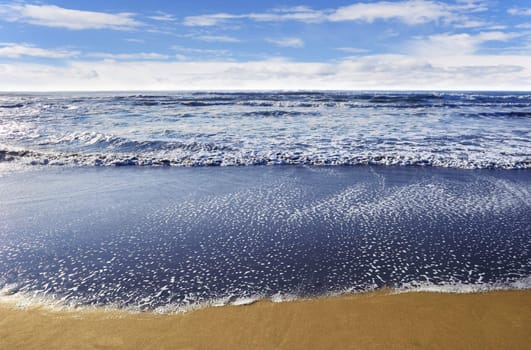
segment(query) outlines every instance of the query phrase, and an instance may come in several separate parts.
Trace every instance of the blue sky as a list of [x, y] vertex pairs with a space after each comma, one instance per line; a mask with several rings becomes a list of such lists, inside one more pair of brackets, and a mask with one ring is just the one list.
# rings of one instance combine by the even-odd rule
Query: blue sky
[[411, 0], [395, 1], [319, 1], [315, 0], [283, 1], [178, 1], [0, 1], [0, 90], [114, 90], [237, 89], [383, 89], [444, 90], [452, 89], [495, 90], [531, 90], [531, 4], [527, 1], [456, 0], [452, 1]]

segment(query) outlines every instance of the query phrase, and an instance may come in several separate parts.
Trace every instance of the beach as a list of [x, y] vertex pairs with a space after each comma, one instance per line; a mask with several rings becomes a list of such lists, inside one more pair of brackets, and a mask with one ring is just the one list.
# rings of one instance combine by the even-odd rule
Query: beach
[[5, 94], [0, 117], [0, 349], [122, 348], [183, 349], [520, 349], [530, 344], [531, 292], [531, 185], [527, 110], [531, 97], [523, 93], [365, 93], [343, 92], [286, 93], [171, 93], [156, 95], [151, 93]]
[[130, 313], [123, 311], [62, 311], [31, 307], [22, 309], [4, 304], [0, 307], [0, 348], [6, 349], [263, 349], [527, 349], [531, 341], [531, 291], [525, 290], [467, 294], [423, 293], [392, 294], [388, 291], [276, 303], [262, 300], [251, 305], [212, 307], [181, 314], [161, 315], [150, 313]]

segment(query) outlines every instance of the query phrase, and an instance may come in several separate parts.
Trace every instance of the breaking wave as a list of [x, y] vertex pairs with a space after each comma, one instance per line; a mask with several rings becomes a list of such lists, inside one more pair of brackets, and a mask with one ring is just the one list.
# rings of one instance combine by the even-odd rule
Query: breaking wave
[[0, 162], [8, 162], [21, 163], [25, 165], [78, 166], [171, 166], [177, 167], [279, 165], [336, 166], [378, 165], [385, 166], [420, 166], [469, 169], [531, 169], [531, 161], [530, 157], [510, 157], [500, 156], [495, 158], [483, 157], [478, 158], [459, 155], [442, 155], [428, 152], [417, 154], [410, 152], [402, 154], [370, 154], [374, 152], [362, 154], [351, 154], [347, 152], [343, 154], [324, 155], [320, 153], [311, 153], [284, 151], [257, 152], [252, 150], [235, 151], [226, 146], [219, 146], [214, 144], [194, 142], [190, 143], [138, 142], [125, 142], [121, 140], [115, 140], [109, 144], [121, 149], [136, 148], [142, 148], [142, 152], [130, 153], [122, 151], [101, 153], [77, 152], [37, 151], [18, 149], [0, 149]]
[[27, 165], [111, 166], [118, 165], [158, 166], [265, 165], [353, 165], [376, 164], [381, 165], [446, 167], [470, 169], [527, 169], [531, 167], [531, 95], [527, 93], [403, 93], [381, 92], [362, 93], [348, 92], [233, 92], [191, 92], [159, 94], [0, 94], [0, 162], [12, 161]]

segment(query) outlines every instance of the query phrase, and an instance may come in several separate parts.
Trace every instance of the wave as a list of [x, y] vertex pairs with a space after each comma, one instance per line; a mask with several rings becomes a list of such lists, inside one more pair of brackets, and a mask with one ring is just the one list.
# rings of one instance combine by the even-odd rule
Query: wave
[[531, 290], [531, 275], [518, 279], [504, 282], [486, 283], [466, 283], [454, 282], [432, 283], [424, 281], [403, 283], [403, 285], [380, 288], [373, 286], [344, 288], [340, 290], [316, 295], [301, 295], [283, 292], [241, 295], [229, 294], [205, 300], [198, 298], [191, 297], [184, 302], [174, 303], [169, 303], [151, 308], [141, 303], [130, 305], [123, 305], [119, 303], [97, 304], [87, 304], [80, 300], [72, 300], [57, 294], [48, 295], [44, 293], [20, 291], [15, 284], [6, 285], [0, 288], [0, 303], [22, 308], [46, 308], [54, 311], [77, 310], [90, 310], [123, 311], [134, 313], [143, 312], [150, 312], [160, 314], [167, 314], [184, 313], [211, 307], [238, 306], [250, 305], [259, 301], [267, 301], [275, 303], [280, 303], [319, 298], [335, 297], [348, 295], [373, 293], [381, 291], [392, 294], [415, 293], [434, 293], [465, 294], [517, 290]]
[[0, 108], [12, 109], [13, 108], [21, 108], [25, 106], [24, 104], [20, 103], [16, 103], [14, 104], [0, 105]]
[[[52, 106], [56, 104], [75, 103], [131, 104], [138, 106], [168, 106], [173, 105], [187, 107], [202, 107], [238, 105], [247, 106], [276, 106], [284, 104], [293, 107], [327, 107], [350, 106], [354, 107], [365, 106], [373, 107], [378, 106], [402, 108], [412, 108], [436, 106], [453, 107], [472, 105], [485, 105], [496, 106], [503, 105], [519, 107], [529, 107], [531, 95], [523, 93], [461, 93], [439, 92], [323, 92], [316, 91], [293, 92], [211, 92], [121, 95], [117, 94], [90, 96], [47, 96], [45, 102]], [[26, 105], [22, 103], [7, 103], [0, 106], [4, 108], [21, 108]]]
[[112, 153], [96, 152], [92, 153], [45, 151], [40, 151], [21, 149], [0, 149], [0, 162], [18, 162], [27, 165], [88, 166], [168, 166], [181, 167], [226, 166], [299, 165], [312, 166], [354, 166], [369, 165], [392, 166], [456, 168], [464, 169], [531, 169], [531, 159], [523, 155], [517, 159], [509, 160], [504, 158], [500, 159], [464, 158], [460, 155], [420, 154], [411, 153], [397, 154], [374, 154], [354, 155], [349, 153], [328, 155], [287, 151], [280, 151], [258, 152], [251, 150], [233, 150], [229, 147], [219, 146], [214, 144], [195, 142], [186, 143], [174, 142], [169, 143], [161, 142], [128, 142], [120, 144], [122, 148], [134, 147], [137, 151], [141, 149], [145, 153], [134, 153], [120, 152]]
[[307, 115], [311, 114], [315, 115], [319, 115], [319, 112], [314, 112], [312, 113], [295, 111], [281, 110], [260, 110], [256, 111], [242, 113], [243, 118], [244, 117], [282, 117], [291, 116], [289, 117], [296, 116]]
[[507, 290], [524, 290], [531, 289], [531, 276], [527, 276], [516, 280], [491, 283], [474, 283], [470, 284], [455, 282], [431, 283], [427, 281], [406, 283], [394, 290], [398, 293], [425, 292], [450, 293], [463, 294]]
[[[363, 109], [386, 108], [398, 110], [413, 110], [422, 108], [466, 109], [471, 107], [524, 109], [524, 111], [514, 110], [515, 114], [528, 113], [525, 109], [531, 108], [531, 94], [505, 94], [487, 93], [483, 94], [434, 92], [430, 93], [391, 92], [362, 92], [358, 93], [348, 92], [285, 92], [281, 93], [269, 92], [226, 93], [216, 92], [206, 93], [179, 93], [157, 94], [114, 95], [96, 94], [84, 96], [70, 95], [30, 95], [22, 97], [17, 95], [11, 97], [4, 95], [0, 95], [0, 111], [23, 111], [27, 115], [28, 110], [34, 110], [37, 116], [42, 111], [56, 112], [81, 108], [92, 114], [97, 110], [109, 109], [113, 114], [116, 109], [140, 109], [145, 110], [161, 108], [170, 109], [176, 108], [187, 109], [208, 110], [238, 107], [263, 107], [309, 109], [313, 108], [346, 109]], [[474, 109], [469, 114], [473, 116], [482, 112]]]
[[[180, 150], [192, 152], [209, 151], [229, 151], [233, 149], [226, 145], [218, 145], [211, 142], [206, 142], [192, 141], [188, 142], [155, 140], [141, 140], [143, 141], [133, 140], [112, 134], [108, 134], [95, 132], [76, 132], [57, 137], [47, 137], [40, 141], [39, 145], [47, 147], [55, 147], [63, 145], [81, 152], [94, 150], [109, 151], [118, 153], [133, 152], [137, 153], [159, 151]], [[171, 135], [171, 131], [165, 133]]]
[[0, 161], [19, 161], [25, 164], [62, 164], [90, 166], [137, 165], [141, 166], [280, 165], [360, 165], [427, 166], [472, 169], [526, 169], [531, 167], [531, 153], [528, 140], [531, 99], [530, 93], [400, 92], [258, 92], [217, 92], [131, 93], [55, 94], [0, 94], [0, 157]]
[[531, 118], [531, 112], [517, 111], [500, 111], [496, 112], [482, 112], [475, 114], [475, 115], [479, 117], [483, 117], [512, 118]]

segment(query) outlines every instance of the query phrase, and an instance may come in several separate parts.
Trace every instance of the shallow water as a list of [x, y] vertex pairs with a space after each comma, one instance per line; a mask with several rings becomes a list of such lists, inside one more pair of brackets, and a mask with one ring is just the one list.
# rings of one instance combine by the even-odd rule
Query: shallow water
[[220, 168], [100, 168], [34, 167], [34, 171], [6, 174], [0, 180], [0, 287], [3, 298], [23, 298], [26, 302], [70, 306], [95, 305], [168, 312], [197, 306], [247, 302], [264, 297], [280, 300], [349, 291], [363, 291], [384, 287], [412, 290], [468, 291], [501, 288], [530, 288], [531, 282], [531, 179], [527, 170], [470, 170], [406, 167], [278, 167], [257, 166]]

